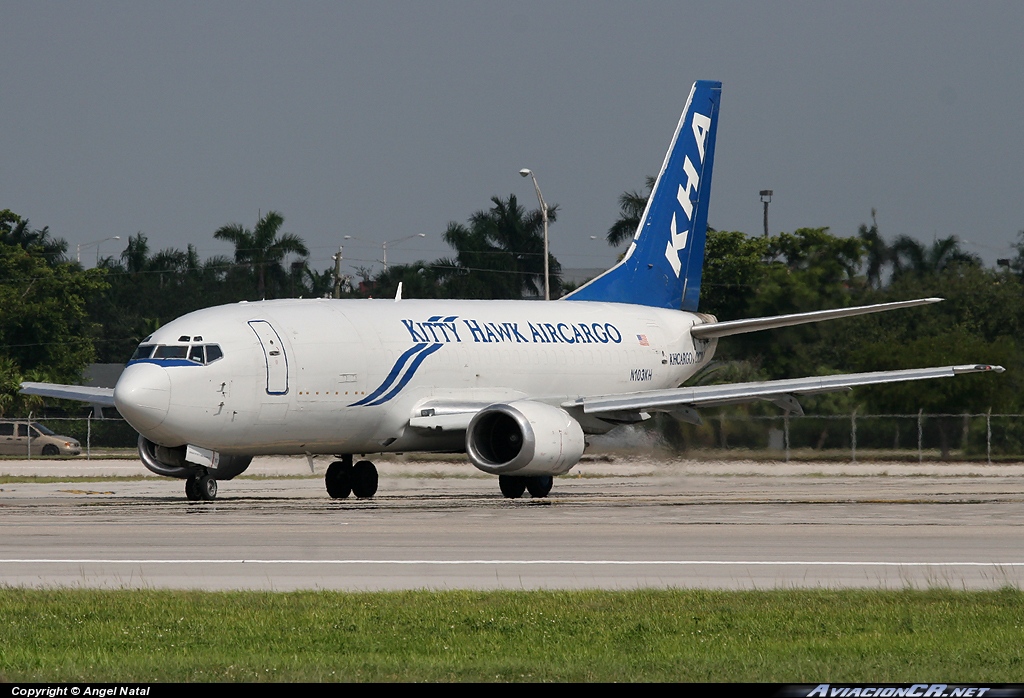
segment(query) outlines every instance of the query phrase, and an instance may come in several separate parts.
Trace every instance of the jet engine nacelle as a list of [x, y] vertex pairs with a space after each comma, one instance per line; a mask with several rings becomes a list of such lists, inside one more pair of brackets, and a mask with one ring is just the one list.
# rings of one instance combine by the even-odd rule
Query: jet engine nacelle
[[[147, 469], [159, 475], [184, 479], [189, 477], [200, 467], [185, 461], [186, 446], [167, 447], [156, 444], [140, 435], [138, 445], [140, 458]], [[216, 468], [210, 468], [206, 471], [216, 480], [229, 480], [246, 470], [252, 460], [252, 456], [230, 456], [221, 454]]]
[[583, 431], [578, 422], [560, 408], [532, 401], [518, 401], [507, 404], [494, 404], [482, 410], [473, 417], [467, 430], [466, 449], [471, 462], [479, 469], [491, 474], [504, 475], [562, 475], [580, 460], [585, 446]]

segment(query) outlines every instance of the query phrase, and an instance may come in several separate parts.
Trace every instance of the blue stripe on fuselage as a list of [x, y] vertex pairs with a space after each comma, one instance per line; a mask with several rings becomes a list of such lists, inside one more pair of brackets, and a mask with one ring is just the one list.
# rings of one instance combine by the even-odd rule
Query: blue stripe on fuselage
[[165, 367], [178, 366], [203, 366], [204, 364], [187, 359], [173, 358], [146, 358], [129, 361], [126, 366], [144, 363], [150, 363], [156, 365]]
[[389, 392], [383, 397], [367, 404], [369, 406], [374, 406], [382, 404], [390, 400], [405, 387], [414, 375], [425, 358], [441, 348], [444, 344], [434, 344], [422, 352], [415, 358], [399, 383]]
[[378, 388], [358, 402], [354, 403], [349, 406], [360, 406], [368, 404], [377, 398], [390, 388], [392, 384], [396, 379], [401, 371], [412, 356], [430, 346], [424, 343], [420, 343], [415, 345], [401, 355], [387, 376]]

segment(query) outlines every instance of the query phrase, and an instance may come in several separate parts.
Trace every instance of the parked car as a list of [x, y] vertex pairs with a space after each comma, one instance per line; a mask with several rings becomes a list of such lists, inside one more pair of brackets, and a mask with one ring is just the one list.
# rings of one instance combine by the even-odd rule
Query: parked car
[[77, 455], [81, 453], [80, 443], [75, 439], [57, 434], [40, 423], [15, 420], [0, 420], [0, 455], [16, 455], [27, 456], [29, 452], [29, 446], [31, 442], [31, 455], [55, 456], [60, 455]]

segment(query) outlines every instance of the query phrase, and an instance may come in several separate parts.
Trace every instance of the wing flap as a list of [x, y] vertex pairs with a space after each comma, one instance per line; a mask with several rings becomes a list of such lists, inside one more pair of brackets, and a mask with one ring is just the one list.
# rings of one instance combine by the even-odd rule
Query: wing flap
[[574, 402], [564, 403], [563, 407], [582, 407], [585, 413], [596, 414], [611, 412], [669, 409], [681, 405], [697, 408], [761, 400], [778, 401], [788, 395], [810, 394], [850, 389], [859, 386], [952, 377], [961, 374], [985, 372], [1004, 372], [1001, 366], [975, 364], [965, 365], [835, 375], [771, 381], [702, 386], [664, 390], [656, 390], [630, 394], [581, 398]]
[[114, 407], [113, 388], [102, 388], [73, 385], [54, 384], [35, 382], [23, 382], [19, 392], [23, 394], [80, 401], [92, 404]]

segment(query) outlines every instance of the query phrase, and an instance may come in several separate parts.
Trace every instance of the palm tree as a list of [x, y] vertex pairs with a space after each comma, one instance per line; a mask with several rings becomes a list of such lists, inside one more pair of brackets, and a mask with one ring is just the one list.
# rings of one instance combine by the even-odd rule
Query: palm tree
[[607, 234], [606, 240], [610, 246], [617, 246], [622, 242], [633, 238], [640, 223], [656, 180], [654, 176], [648, 176], [645, 183], [646, 195], [634, 190], [625, 192], [619, 197], [620, 213], [619, 219], [612, 225]]
[[[468, 226], [452, 222], [444, 235], [444, 241], [456, 250], [455, 258], [437, 260], [434, 265], [439, 278], [453, 296], [469, 298], [521, 298], [525, 294], [539, 295], [539, 289], [543, 288], [544, 253], [543, 218], [540, 210], [528, 211], [519, 205], [515, 194], [506, 199], [492, 197], [492, 209], [479, 211], [471, 215]], [[560, 287], [560, 265], [554, 257], [549, 255], [549, 272], [552, 295], [557, 297]], [[556, 220], [558, 206], [549, 206], [548, 221]]]
[[21, 217], [5, 208], [0, 214], [0, 243], [20, 246], [29, 253], [41, 255], [51, 267], [67, 261], [66, 255], [69, 244], [62, 238], [51, 237], [48, 226], [35, 230], [29, 229], [29, 219]]
[[956, 235], [934, 241], [929, 248], [910, 236], [901, 236], [895, 240], [891, 248], [894, 278], [905, 274], [930, 275], [938, 274], [950, 267], [957, 265], [979, 266], [981, 262], [979, 257], [962, 249]]
[[884, 267], [892, 261], [892, 252], [879, 233], [876, 217], [876, 209], [872, 208], [871, 213], [872, 225], [869, 229], [864, 223], [859, 227], [858, 236], [862, 243], [866, 252], [865, 269], [865, 274], [868, 285], [877, 288], [881, 287], [881, 280]]
[[140, 232], [133, 236], [129, 236], [125, 250], [120, 255], [124, 268], [128, 273], [137, 274], [148, 270], [150, 262], [148, 238]]
[[279, 232], [284, 220], [279, 212], [269, 211], [264, 217], [260, 218], [253, 230], [246, 229], [239, 224], [230, 224], [222, 227], [214, 233], [214, 238], [232, 242], [235, 246], [235, 262], [252, 266], [257, 272], [257, 293], [259, 298], [266, 298], [266, 281], [268, 274], [280, 279], [287, 275], [281, 264], [285, 256], [290, 253], [306, 256], [309, 252], [301, 238], [293, 234]]

